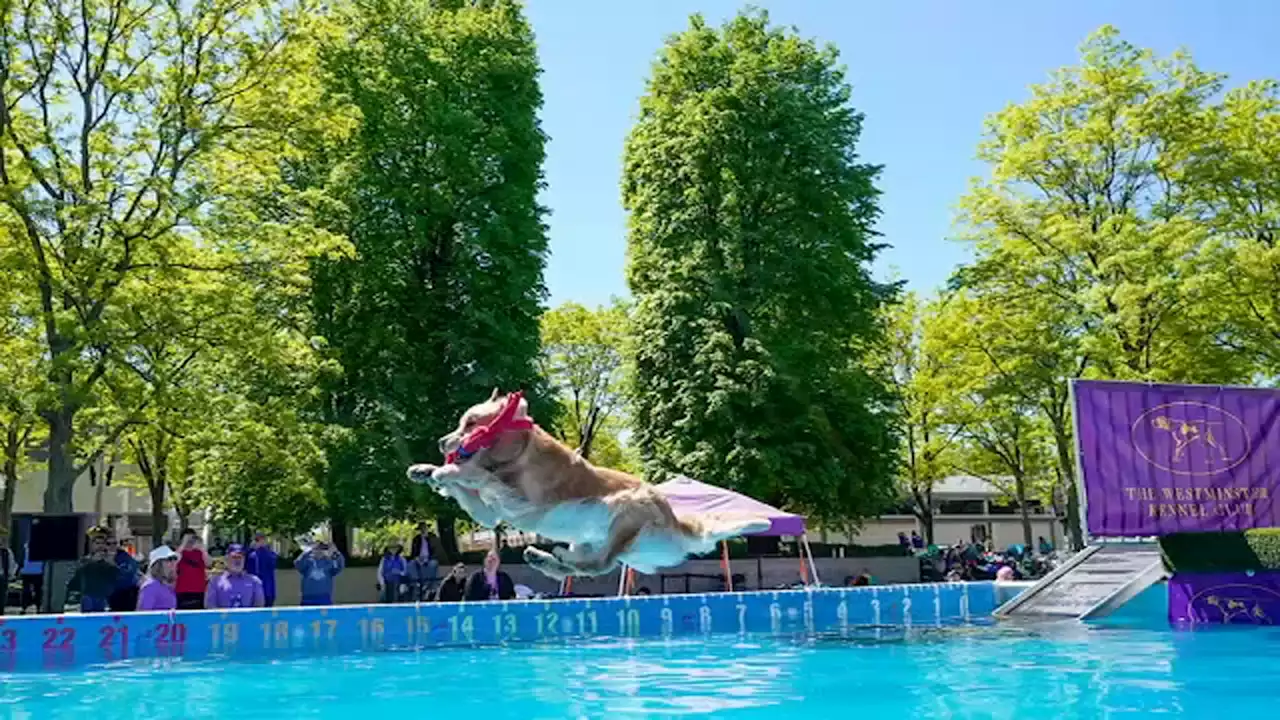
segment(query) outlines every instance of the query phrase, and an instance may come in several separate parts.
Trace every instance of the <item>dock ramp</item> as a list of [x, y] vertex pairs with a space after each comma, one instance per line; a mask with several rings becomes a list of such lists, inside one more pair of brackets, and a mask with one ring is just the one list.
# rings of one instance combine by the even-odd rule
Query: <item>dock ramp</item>
[[996, 618], [1051, 619], [1075, 618], [1085, 620], [1105, 616], [1153, 585], [1166, 579], [1168, 575], [1158, 544], [1152, 543], [1112, 543], [1090, 546], [1075, 555], [1036, 584], [1001, 606], [993, 613]]

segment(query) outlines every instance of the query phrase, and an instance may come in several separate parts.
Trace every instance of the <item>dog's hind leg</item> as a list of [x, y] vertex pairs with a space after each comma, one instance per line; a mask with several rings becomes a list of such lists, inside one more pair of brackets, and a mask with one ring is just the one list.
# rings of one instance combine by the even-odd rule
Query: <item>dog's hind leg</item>
[[531, 546], [525, 548], [524, 561], [549, 577], [558, 580], [573, 576], [580, 577], [593, 577], [608, 574], [617, 563], [618, 557], [626, 551], [635, 540], [643, 526], [643, 521], [621, 517], [611, 523], [609, 537], [602, 546], [578, 544], [566, 549], [558, 549], [554, 555]]

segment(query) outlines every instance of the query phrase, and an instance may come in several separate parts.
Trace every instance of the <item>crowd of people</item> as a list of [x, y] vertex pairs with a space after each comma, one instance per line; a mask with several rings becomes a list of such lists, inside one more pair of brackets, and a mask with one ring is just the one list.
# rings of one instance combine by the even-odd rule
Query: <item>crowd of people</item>
[[[264, 532], [255, 534], [249, 546], [215, 540], [210, 551], [194, 530], [184, 529], [176, 541], [157, 547], [142, 561], [106, 528], [95, 528], [88, 533], [88, 552], [78, 564], [68, 584], [68, 590], [78, 592], [80, 610], [87, 613], [111, 611], [272, 607], [277, 603], [277, 569], [280, 560]], [[511, 600], [522, 596], [521, 591], [501, 568], [500, 555], [491, 549], [479, 570], [469, 573], [464, 563], [455, 563], [441, 579], [437, 549], [425, 523], [419, 525], [405, 555], [405, 545], [396, 541], [385, 547], [376, 567], [377, 598], [382, 603]], [[1052, 568], [1053, 546], [1042, 536], [1034, 552], [1018, 544], [1000, 552], [985, 543], [959, 541], [949, 546], [926, 545], [916, 532], [899, 534], [899, 542], [906, 552], [920, 559], [923, 581], [1018, 580], [1040, 577]], [[347, 566], [343, 554], [325, 540], [304, 544], [292, 564], [299, 577], [298, 605], [321, 606], [335, 604], [335, 582]], [[44, 564], [30, 559], [28, 550], [20, 561], [10, 552], [0, 527], [0, 588], [7, 588], [10, 577], [22, 577], [21, 611], [41, 603]], [[844, 579], [845, 586], [872, 586], [876, 581], [866, 569]]]
[[1041, 535], [1034, 549], [1022, 544], [1015, 544], [998, 551], [991, 541], [982, 542], [958, 540], [950, 546], [926, 545], [918, 533], [913, 531], [909, 537], [904, 533], [899, 533], [899, 544], [921, 560], [923, 580], [967, 581], [990, 580], [1008, 581], [1040, 578], [1051, 569], [1055, 555], [1053, 544]]
[[[142, 561], [107, 528], [92, 528], [87, 535], [87, 552], [73, 572], [66, 589], [79, 594], [79, 608], [84, 613], [255, 607], [273, 607], [277, 601], [277, 568], [279, 560], [265, 533], [256, 533], [250, 545], [215, 541], [212, 554], [194, 530], [184, 528], [176, 541], [158, 546]], [[516, 599], [516, 588], [510, 576], [500, 569], [499, 553], [490, 550], [481, 568], [469, 574], [464, 563], [458, 563], [440, 580], [432, 540], [424, 523], [410, 544], [410, 555], [403, 555], [403, 545], [395, 543], [386, 548], [376, 570], [377, 589], [381, 602], [472, 601]], [[334, 605], [336, 580], [347, 565], [342, 553], [323, 539], [302, 547], [292, 566], [299, 574], [300, 606]], [[20, 574], [23, 580], [20, 612], [40, 607], [44, 565], [27, 557], [19, 563], [0, 536], [0, 588], [7, 588], [9, 578]], [[0, 599], [0, 614], [5, 603]]]

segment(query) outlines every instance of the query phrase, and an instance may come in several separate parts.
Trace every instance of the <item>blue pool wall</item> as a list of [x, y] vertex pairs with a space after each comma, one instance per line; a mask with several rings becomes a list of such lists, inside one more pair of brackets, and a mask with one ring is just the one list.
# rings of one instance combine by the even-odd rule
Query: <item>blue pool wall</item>
[[140, 658], [256, 658], [292, 654], [335, 654], [371, 651], [600, 638], [660, 638], [715, 633], [842, 633], [861, 627], [939, 626], [987, 619], [999, 603], [994, 582], [729, 593], [463, 603], [438, 603], [105, 614], [0, 617], [0, 671], [60, 670]]
[[1169, 620], [1169, 586], [1165, 581], [1150, 587], [1116, 610], [1110, 615], [1092, 622], [1097, 625], [1168, 630], [1172, 627]]

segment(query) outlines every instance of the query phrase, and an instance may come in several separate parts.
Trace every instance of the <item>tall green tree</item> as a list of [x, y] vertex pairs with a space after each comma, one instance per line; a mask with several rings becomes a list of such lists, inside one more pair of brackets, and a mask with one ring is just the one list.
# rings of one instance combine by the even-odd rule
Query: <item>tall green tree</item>
[[[39, 329], [48, 387], [38, 410], [47, 427], [48, 479], [43, 506], [50, 512], [70, 512], [75, 479], [135, 424], [152, 401], [151, 393], [116, 392], [109, 383], [135, 371], [138, 339], [161, 332], [207, 346], [218, 343], [199, 316], [184, 317], [194, 303], [161, 304], [188, 287], [210, 288], [227, 279], [261, 285], [295, 277], [320, 237], [266, 217], [240, 224], [245, 234], [225, 235], [233, 201], [274, 166], [281, 128], [276, 118], [255, 113], [251, 95], [292, 71], [288, 49], [306, 7], [298, 2], [156, 3], [139, 0], [54, 1], [4, 4], [0, 12], [0, 241], [18, 261], [5, 277], [26, 298], [27, 322]], [[169, 373], [182, 367], [186, 354], [166, 356]]]
[[960, 355], [947, 333], [937, 327], [947, 319], [939, 310], [940, 302], [923, 303], [915, 293], [906, 293], [901, 301], [885, 308], [887, 339], [886, 352], [872, 354], [869, 359], [875, 371], [883, 374], [893, 386], [896, 403], [896, 429], [901, 439], [898, 475], [901, 492], [906, 495], [929, 543], [934, 543], [934, 489], [937, 483], [956, 471], [967, 425], [962, 399], [971, 377], [960, 371]]
[[1280, 374], [1280, 161], [1280, 82], [1273, 79], [1253, 82], [1227, 92], [1221, 101], [1199, 113], [1194, 145], [1187, 150], [1182, 181], [1194, 189], [1187, 193], [1188, 200], [1227, 247], [1231, 260], [1217, 280], [1220, 302], [1227, 315], [1227, 329], [1221, 337], [1225, 346], [1257, 362], [1259, 370], [1272, 378]]
[[625, 400], [624, 375], [624, 342], [628, 332], [628, 309], [622, 302], [616, 301], [609, 306], [591, 310], [579, 304], [570, 302], [546, 312], [541, 318], [541, 372], [557, 395], [563, 409], [558, 429], [561, 440], [576, 448], [583, 458], [592, 459], [598, 437], [611, 431], [615, 437], [624, 422]]
[[[949, 294], [940, 301], [927, 329], [935, 360], [943, 360], [947, 365], [948, 414], [956, 419], [957, 446], [949, 449], [952, 466], [988, 481], [1015, 503], [1019, 510], [1025, 543], [1034, 546], [1029, 501], [1050, 499], [1060, 488], [1060, 481], [1073, 476], [1057, 473], [1050, 419], [1068, 411], [1068, 388], [1057, 375], [1063, 349], [1073, 348], [1071, 337], [1054, 335], [1055, 328], [1045, 316], [1026, 313], [1027, 308], [1002, 300], [962, 292]], [[1078, 528], [1078, 517], [1067, 513], [1068, 528]]]
[[962, 219], [976, 251], [976, 262], [962, 274], [965, 284], [1008, 289], [1009, 298], [1040, 297], [1069, 314], [1090, 369], [1108, 377], [1187, 382], [1228, 382], [1248, 375], [1250, 359], [1216, 342], [1223, 320], [1216, 282], [1228, 257], [1194, 207], [1195, 190], [1182, 171], [1199, 135], [1199, 117], [1222, 85], [1221, 76], [1199, 70], [1184, 54], [1161, 59], [1122, 40], [1114, 28], [1104, 27], [1083, 43], [1081, 64], [1056, 71], [1048, 82], [1033, 87], [1031, 98], [992, 115], [979, 154], [991, 167], [990, 178], [978, 183], [962, 201]]
[[328, 161], [331, 168], [343, 167], [342, 196], [349, 210], [344, 229], [355, 249], [354, 258], [316, 264], [313, 325], [341, 370], [326, 383], [321, 418], [330, 428], [327, 470], [321, 482], [338, 539], [347, 526], [392, 512], [408, 513], [417, 501], [436, 513], [443, 543], [451, 547], [457, 507], [416, 491], [403, 475], [406, 464], [438, 458], [437, 438], [453, 427], [463, 409], [486, 398], [493, 387], [526, 390], [539, 422], [553, 422], [556, 408], [537, 371], [547, 240], [539, 194], [546, 139], [537, 116], [542, 100], [534, 35], [517, 2], [508, 0], [477, 3], [454, 0], [358, 0], [338, 17], [347, 32], [325, 55], [326, 82], [335, 101], [356, 109], [359, 119], [353, 141], [340, 149], [344, 162]]
[[863, 116], [850, 105], [851, 91], [833, 50], [771, 25], [765, 12], [743, 13], [716, 29], [694, 15], [688, 29], [668, 41], [653, 69], [625, 150], [623, 196], [629, 216], [628, 281], [634, 297], [634, 436], [650, 473], [681, 472], [840, 524], [874, 514], [895, 500], [893, 475], [896, 452], [888, 387], [865, 369], [861, 355], [883, 345], [876, 314], [893, 290], [870, 279], [869, 266], [879, 248], [871, 228], [877, 216], [876, 167], [859, 161], [856, 150]]
[[[1125, 42], [1109, 25], [1092, 34], [1081, 47], [1081, 63], [1054, 72], [1048, 82], [1033, 87], [1030, 99], [991, 115], [979, 153], [992, 169], [961, 201], [963, 236], [975, 249], [975, 262], [956, 273], [954, 286], [983, 308], [972, 316], [983, 332], [967, 327], [963, 335], [984, 351], [984, 360], [1023, 407], [1036, 408], [1048, 424], [1073, 545], [1081, 543], [1068, 385], [1071, 378], [1098, 377], [1177, 382], [1237, 382], [1251, 377], [1268, 341], [1266, 324], [1245, 310], [1252, 301], [1264, 320], [1269, 312], [1266, 273], [1266, 212], [1249, 216], [1231, 210], [1256, 188], [1266, 186], [1267, 173], [1254, 162], [1239, 196], [1216, 167], [1232, 157], [1247, 165], [1249, 137], [1263, 133], [1266, 93], [1257, 87], [1231, 94], [1221, 107], [1212, 104], [1223, 87], [1223, 76], [1203, 71], [1185, 53], [1163, 58]], [[1235, 242], [1223, 228], [1239, 233]]]
[[[31, 465], [29, 451], [43, 439], [42, 426], [38, 413], [38, 406], [43, 387], [45, 370], [40, 353], [39, 334], [22, 320], [28, 315], [15, 305], [22, 300], [17, 293], [6, 292], [10, 289], [0, 285], [0, 482], [5, 483], [0, 498], [0, 528], [9, 528], [18, 484], [24, 471]], [[4, 246], [0, 244], [0, 275], [7, 277]]]

